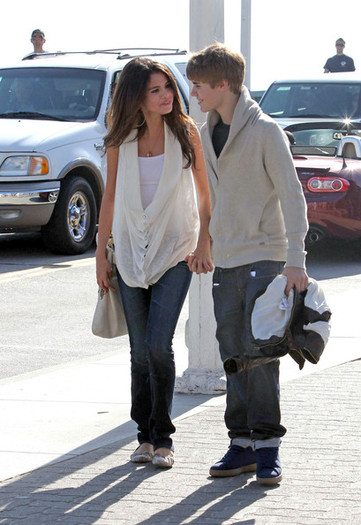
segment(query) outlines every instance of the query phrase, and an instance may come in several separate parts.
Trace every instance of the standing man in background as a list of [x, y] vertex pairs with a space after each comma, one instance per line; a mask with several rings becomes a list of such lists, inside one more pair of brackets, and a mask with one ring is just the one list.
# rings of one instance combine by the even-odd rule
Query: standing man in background
[[34, 29], [31, 35], [31, 40], [30, 40], [33, 45], [34, 50], [30, 53], [23, 58], [25, 59], [35, 54], [39, 54], [46, 53], [48, 52], [43, 49], [43, 46], [46, 41], [44, 32], [39, 29]]
[[355, 67], [353, 59], [343, 53], [345, 46], [345, 42], [343, 38], [337, 39], [335, 44], [337, 53], [332, 57], [328, 58], [324, 67], [324, 73], [342, 72], [346, 72], [355, 71]]

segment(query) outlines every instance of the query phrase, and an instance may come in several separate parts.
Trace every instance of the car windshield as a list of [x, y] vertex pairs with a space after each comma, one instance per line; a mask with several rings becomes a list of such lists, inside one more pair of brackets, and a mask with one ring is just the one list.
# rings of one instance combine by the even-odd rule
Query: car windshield
[[291, 131], [294, 137], [296, 146], [337, 146], [342, 137], [350, 135], [361, 137], [361, 130], [353, 129], [348, 132], [344, 129], [344, 130], [335, 127], [327, 128], [297, 129], [291, 129], [297, 126], [289, 126], [287, 130]]
[[326, 123], [302, 124], [296, 124], [288, 126], [285, 130], [292, 133], [294, 140], [294, 144], [291, 152], [299, 154], [310, 154], [335, 155], [337, 149], [342, 138], [348, 136], [355, 136], [361, 138], [361, 123], [354, 122], [349, 124], [341, 123], [327, 125]]
[[91, 121], [97, 118], [101, 102], [105, 79], [105, 71], [76, 68], [58, 68], [46, 67], [36, 68], [24, 68], [0, 69], [0, 118], [46, 119], [72, 121]]
[[305, 83], [281, 83], [273, 84], [265, 95], [261, 102], [261, 106], [264, 112], [275, 118], [361, 118], [361, 84], [343, 82], [335, 83], [314, 82], [314, 83], [307, 82]]

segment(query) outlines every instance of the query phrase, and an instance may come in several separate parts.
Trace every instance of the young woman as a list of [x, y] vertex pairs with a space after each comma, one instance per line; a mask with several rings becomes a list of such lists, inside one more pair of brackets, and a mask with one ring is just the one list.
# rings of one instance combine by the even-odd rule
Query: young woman
[[[208, 228], [210, 217], [210, 203], [204, 158], [199, 135], [195, 124], [183, 111], [176, 83], [170, 72], [164, 65], [145, 58], [136, 58], [128, 63], [121, 74], [113, 99], [108, 118], [108, 132], [104, 140], [107, 153], [107, 181], [99, 218], [98, 246], [96, 252], [97, 282], [106, 293], [109, 289], [110, 266], [106, 259], [106, 247], [111, 231], [113, 235], [119, 284], [129, 333], [131, 353], [131, 416], [138, 426], [138, 447], [130, 457], [135, 463], [152, 461], [157, 466], [167, 468], [174, 464], [174, 450], [171, 435], [176, 431], [170, 417], [174, 387], [175, 371], [172, 338], [190, 283], [192, 272], [205, 273], [213, 269]], [[198, 208], [194, 186], [194, 181], [198, 192]]]

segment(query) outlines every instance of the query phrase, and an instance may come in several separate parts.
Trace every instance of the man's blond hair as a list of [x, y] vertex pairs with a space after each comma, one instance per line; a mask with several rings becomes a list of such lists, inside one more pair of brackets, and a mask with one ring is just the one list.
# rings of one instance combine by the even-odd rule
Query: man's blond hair
[[219, 43], [215, 43], [192, 55], [187, 65], [187, 77], [191, 80], [205, 82], [209, 83], [212, 88], [216, 86], [223, 80], [227, 81], [233, 94], [239, 94], [243, 83], [245, 70], [245, 59], [241, 54], [231, 50], [224, 45]]

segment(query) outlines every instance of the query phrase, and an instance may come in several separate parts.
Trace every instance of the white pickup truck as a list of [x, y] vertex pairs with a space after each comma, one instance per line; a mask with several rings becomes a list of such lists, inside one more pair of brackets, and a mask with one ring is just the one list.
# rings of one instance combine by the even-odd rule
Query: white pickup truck
[[[0, 232], [13, 232], [40, 228], [46, 247], [53, 252], [67, 254], [80, 254], [87, 250], [94, 240], [100, 204], [106, 177], [106, 160], [103, 150], [103, 138], [106, 132], [105, 120], [112, 93], [122, 69], [131, 58], [133, 50], [120, 49], [85, 53], [61, 53], [38, 55], [11, 67], [0, 68]], [[186, 53], [178, 50], [143, 50], [143, 54], [166, 64], [175, 76], [185, 108], [188, 108], [189, 88], [184, 74], [187, 60]]]

